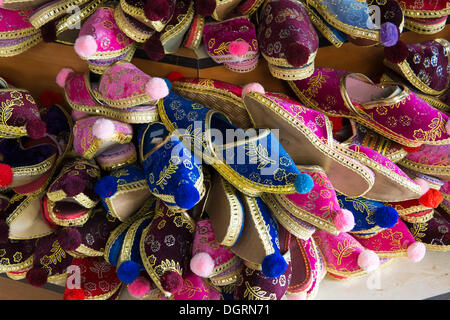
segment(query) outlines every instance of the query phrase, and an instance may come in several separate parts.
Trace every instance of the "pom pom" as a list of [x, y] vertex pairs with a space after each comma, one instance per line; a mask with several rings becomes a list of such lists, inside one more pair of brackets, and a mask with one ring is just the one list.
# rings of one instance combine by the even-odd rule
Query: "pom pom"
[[77, 228], [71, 227], [73, 228], [66, 228], [61, 231], [58, 236], [58, 243], [59, 241], [61, 247], [66, 251], [73, 251], [77, 249], [82, 243], [81, 235]]
[[156, 77], [153, 77], [153, 78], [149, 80], [147, 84], [145, 89], [147, 94], [150, 98], [154, 100], [158, 100], [163, 98], [167, 96], [169, 93], [169, 88], [166, 81], [164, 79]]
[[375, 212], [374, 218], [376, 225], [377, 225], [382, 228], [392, 228], [398, 221], [399, 216], [397, 211], [392, 207], [386, 206], [385, 206], [378, 208]]
[[86, 113], [75, 110], [72, 110], [71, 116], [74, 121], [77, 121], [88, 116], [88, 114]]
[[407, 258], [413, 262], [420, 262], [424, 257], [426, 253], [426, 248], [424, 244], [420, 242], [415, 242], [408, 246], [407, 251]]
[[115, 130], [115, 126], [113, 121], [112, 121], [108, 119], [102, 118], [97, 120], [94, 124], [92, 128], [92, 132], [94, 136], [102, 140], [107, 140], [111, 138], [114, 134]]
[[448, 122], [447, 120], [445, 127], [447, 135], [450, 135], [450, 119]]
[[117, 185], [118, 187], [117, 179], [116, 177], [108, 176], [104, 176], [98, 180], [94, 187], [94, 191], [103, 199], [111, 197], [111, 196], [117, 192]]
[[151, 60], [158, 61], [164, 58], [165, 54], [165, 51], [163, 46], [158, 36], [154, 36], [149, 39], [149, 41], [148, 39], [144, 45], [144, 50], [149, 58]]
[[35, 139], [39, 139], [43, 137], [46, 133], [46, 123], [43, 121], [39, 119], [34, 119], [32, 120], [27, 122], [26, 127], [27, 134], [30, 138]]
[[391, 47], [396, 45], [399, 39], [399, 31], [396, 25], [390, 22], [386, 22], [382, 24], [381, 23], [380, 32], [380, 44], [386, 47]]
[[78, 37], [75, 42], [74, 47], [75, 52], [81, 57], [86, 59], [90, 57], [96, 53], [98, 48], [97, 42], [96, 41], [94, 37], [90, 35], [85, 35]]
[[130, 284], [128, 286], [128, 292], [133, 296], [139, 298], [144, 296], [149, 293], [150, 289], [150, 282], [144, 277], [140, 276]]
[[198, 0], [195, 2], [196, 8], [196, 13], [204, 17], [207, 17], [212, 15], [216, 8], [216, 0]]
[[149, 20], [154, 21], [158, 21], [169, 16], [170, 11], [169, 4], [167, 0], [147, 0], [145, 3], [144, 7], [144, 11], [145, 15]]
[[173, 71], [166, 76], [166, 78], [171, 82], [173, 82], [178, 81], [184, 78], [183, 74], [179, 72]]
[[31, 285], [35, 286], [36, 287], [41, 287], [45, 285], [47, 283], [48, 275], [44, 270], [35, 266], [27, 272], [26, 277], [27, 282]]
[[231, 55], [241, 56], [247, 53], [249, 49], [249, 45], [247, 42], [243, 41], [233, 41], [229, 43], [228, 49]]
[[291, 43], [285, 53], [285, 56], [289, 64], [291, 64], [293, 67], [298, 68], [304, 65], [308, 62], [310, 54], [310, 52], [308, 48], [300, 43], [294, 42], [295, 43]]
[[374, 251], [370, 250], [363, 250], [358, 256], [357, 262], [360, 268], [367, 272], [371, 272], [375, 270], [379, 267], [380, 263], [380, 261], [379, 257]]
[[306, 300], [307, 298], [307, 293], [303, 292], [302, 293], [294, 294], [286, 294], [286, 299], [289, 300]]
[[403, 149], [408, 153], [413, 153], [420, 150], [421, 148], [421, 146], [415, 147], [402, 146]]
[[265, 94], [265, 90], [264, 87], [260, 84], [256, 82], [252, 82], [245, 85], [242, 89], [242, 97], [243, 99], [245, 95], [251, 92], [257, 92], [264, 95]]
[[332, 124], [334, 134], [340, 131], [343, 126], [343, 119], [340, 117], [334, 117], [330, 116], [328, 117]]
[[53, 42], [57, 39], [57, 30], [55, 21], [50, 21], [41, 27], [41, 32], [43, 41], [48, 43]]
[[83, 192], [86, 186], [86, 183], [84, 179], [83, 179], [79, 176], [70, 176], [70, 178], [66, 178], [62, 187], [62, 189], [66, 194], [67, 197], [74, 197], [79, 194]]
[[197, 204], [200, 199], [200, 195], [198, 191], [195, 187], [191, 185], [186, 183], [180, 182], [177, 189], [176, 190], [174, 196], [176, 205], [180, 207], [181, 208], [189, 210]]
[[10, 166], [6, 164], [2, 163], [0, 163], [0, 187], [6, 187], [12, 183], [13, 177], [13, 172]]
[[161, 285], [164, 290], [173, 294], [177, 293], [178, 291], [182, 289], [183, 285], [183, 279], [177, 272], [173, 271], [167, 271], [161, 276], [160, 281]]
[[49, 107], [56, 104], [60, 104], [63, 102], [63, 98], [60, 94], [53, 92], [49, 90], [45, 90], [40, 96], [40, 102], [41, 106], [45, 107]]
[[351, 211], [350, 211], [346, 209], [341, 209], [341, 211], [336, 215], [334, 219], [334, 223], [337, 229], [341, 232], [347, 232], [351, 231], [354, 227], [355, 225], [355, 221], [354, 216]]
[[414, 181], [416, 184], [420, 185], [422, 191], [421, 195], [423, 195], [427, 193], [430, 188], [430, 186], [427, 181], [421, 178], [415, 178]]
[[442, 201], [443, 201], [443, 197], [440, 191], [439, 191], [435, 189], [429, 189], [426, 193], [419, 198], [419, 202], [424, 206], [428, 207], [429, 208], [437, 208]]
[[64, 88], [66, 82], [69, 75], [74, 72], [72, 69], [68, 68], [64, 68], [62, 69], [61, 69], [56, 78], [56, 83], [62, 88]]
[[190, 261], [190, 267], [191, 271], [200, 277], [204, 278], [208, 278], [212, 273], [214, 269], [215, 263], [211, 256], [208, 253], [204, 252], [200, 252], [200, 253], [195, 254]]
[[138, 264], [132, 261], [123, 261], [117, 269], [117, 274], [120, 280], [125, 283], [130, 284], [134, 282], [139, 276], [140, 272], [140, 268]]
[[84, 300], [85, 298], [84, 290], [82, 289], [66, 289], [64, 293], [63, 300]]
[[391, 47], [385, 47], [384, 50], [384, 55], [386, 59], [387, 60], [392, 63], [397, 64], [402, 62], [408, 57], [409, 53], [409, 51], [407, 45], [403, 42], [398, 40], [397, 44]]
[[298, 194], [305, 194], [309, 192], [313, 187], [314, 183], [312, 179], [309, 175], [305, 173], [300, 173], [297, 177], [294, 183], [295, 188]]
[[273, 253], [265, 257], [262, 263], [262, 271], [265, 276], [269, 278], [276, 278], [283, 274], [286, 270], [287, 266], [287, 264], [285, 260], [281, 254], [277, 253]]
[[4, 221], [0, 221], [0, 244], [2, 244], [8, 242], [9, 236], [9, 225]]

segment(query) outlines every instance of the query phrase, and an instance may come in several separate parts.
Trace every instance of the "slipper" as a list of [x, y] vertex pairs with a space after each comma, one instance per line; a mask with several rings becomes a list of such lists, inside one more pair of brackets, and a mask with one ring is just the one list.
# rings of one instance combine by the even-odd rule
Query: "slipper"
[[96, 157], [95, 160], [102, 170], [107, 171], [112, 171], [130, 164], [137, 162], [137, 154], [135, 146], [131, 141], [130, 143], [117, 145], [107, 150], [101, 154]]
[[[158, 109], [162, 121], [168, 130], [183, 138], [183, 143], [188, 147], [200, 158], [215, 169], [237, 189], [246, 194], [256, 196], [265, 192], [279, 193], [308, 192], [312, 186], [309, 178], [301, 174], [288, 154], [269, 130], [255, 130], [245, 133], [225, 119], [219, 112], [206, 107], [171, 92], [168, 96], [159, 102]], [[235, 140], [230, 143], [223, 143], [224, 134], [233, 130]], [[277, 148], [276, 157], [272, 152]], [[214, 132], [215, 138], [211, 137]]]
[[132, 125], [107, 118], [93, 116], [78, 120], [75, 124], [73, 130], [74, 136], [73, 147], [76, 153], [89, 160], [99, 155], [110, 148], [118, 144], [125, 144], [131, 142], [133, 131]]
[[147, 1], [149, 0], [120, 0], [120, 5], [123, 11], [142, 23], [158, 32], [162, 31], [173, 15], [176, 5], [176, 0]]
[[3, 18], [0, 22], [0, 57], [9, 57], [18, 55], [42, 42], [42, 36], [41, 32], [38, 28], [34, 28], [29, 19], [32, 12], [27, 8], [23, 10], [14, 10], [3, 8], [0, 8], [0, 13]]
[[138, 134], [140, 158], [142, 162], [148, 186], [152, 194], [164, 201], [167, 206], [176, 211], [191, 209], [202, 199], [206, 191], [203, 181], [204, 179], [201, 163], [181, 141], [176, 135], [169, 133], [163, 124], [159, 122], [155, 122], [141, 127]]
[[122, 221], [124, 221], [130, 216], [134, 214], [138, 209], [142, 207], [147, 200], [152, 197], [147, 184], [145, 174], [143, 168], [136, 164], [131, 164], [116, 169], [99, 179], [96, 183], [94, 189], [97, 195], [101, 198], [103, 206], [105, 207], [109, 215]]
[[405, 26], [407, 29], [420, 34], [435, 34], [443, 30], [447, 23], [448, 15], [440, 17], [432, 18], [413, 18], [405, 15]]
[[304, 4], [300, 2], [289, 0], [276, 1], [272, 0], [264, 3], [261, 8], [259, 17], [258, 34], [258, 41], [260, 45], [262, 55], [268, 63], [270, 74], [277, 78], [285, 80], [298, 80], [308, 78], [314, 71], [314, 63], [319, 45], [319, 38], [309, 17], [308, 12]]
[[186, 273], [183, 279], [183, 286], [181, 290], [173, 295], [174, 300], [197, 300], [195, 301], [204, 300], [222, 300], [219, 291], [209, 284], [206, 280], [190, 271], [186, 271]]
[[339, 145], [333, 141], [331, 123], [327, 117], [319, 112], [305, 107], [292, 99], [272, 93], [265, 93], [261, 91], [251, 91], [243, 97], [245, 105], [251, 117], [254, 127], [259, 128], [279, 129], [280, 141], [283, 146], [296, 164], [320, 165], [324, 169], [334, 187], [341, 192], [351, 196], [358, 196], [364, 194], [371, 189], [374, 183], [374, 173], [364, 165], [343, 153], [335, 146]]
[[45, 195], [42, 200], [41, 207], [41, 213], [45, 218], [52, 228], [59, 226], [67, 227], [78, 226], [82, 226], [90, 218], [91, 210], [84, 207], [76, 203], [67, 201], [60, 201], [54, 202], [50, 200]]
[[121, 5], [116, 5], [114, 13], [114, 18], [118, 26], [121, 30], [123, 32], [130, 38], [139, 43], [144, 43], [154, 35], [156, 31], [142, 23], [137, 20], [130, 15], [124, 12]]
[[252, 127], [251, 121], [248, 113], [241, 98], [242, 97], [243, 87], [235, 84], [228, 83], [218, 80], [199, 78], [180, 78], [172, 82], [172, 91], [187, 99], [206, 106], [210, 108], [224, 113], [230, 120], [233, 124], [240, 128], [245, 129]]
[[438, 1], [434, 2], [426, 1], [418, 5], [412, 0], [406, 0], [400, 3], [403, 11], [404, 11], [405, 17], [422, 18], [429, 18], [442, 17], [450, 14], [450, 8], [447, 1]]
[[204, 24], [205, 26], [205, 19], [202, 15], [198, 14], [195, 14], [189, 29], [184, 39], [183, 44], [184, 47], [194, 50], [198, 49], [202, 43]]
[[[262, 199], [274, 199], [270, 201], [275, 203], [294, 216], [318, 228], [337, 235], [341, 232], [348, 232], [353, 228], [354, 224], [353, 215], [349, 212], [340, 207], [334, 188], [322, 168], [315, 166], [297, 166], [301, 171], [311, 176], [314, 182], [314, 186], [310, 192], [306, 194], [270, 195], [264, 195]], [[300, 236], [296, 233], [299, 238], [307, 240], [312, 233], [307, 233], [306, 236]], [[277, 218], [278, 212], [274, 214]], [[272, 211], [278, 211], [273, 208]], [[282, 220], [279, 220], [282, 225]], [[290, 230], [293, 227], [289, 226]], [[312, 232], [316, 231], [313, 228]]]
[[317, 110], [329, 116], [338, 116], [352, 119], [386, 137], [408, 147], [415, 147], [423, 144], [440, 145], [449, 143], [450, 137], [446, 131], [446, 124], [448, 120], [448, 116], [432, 107], [401, 83], [383, 83], [376, 85], [368, 78], [361, 74], [350, 73], [336, 69], [316, 68], [313, 77], [288, 83], [300, 99], [306, 106]]
[[7, 240], [7, 241], [0, 243], [0, 273], [19, 273], [26, 272], [32, 267], [34, 258], [33, 255], [35, 248], [35, 244], [36, 240], [23, 240], [15, 241]]
[[407, 44], [402, 46], [398, 45], [390, 49], [385, 49], [385, 58], [383, 62], [385, 66], [397, 73], [407, 80], [411, 85], [424, 94], [433, 95], [438, 95], [442, 94], [448, 89], [450, 84], [449, 77], [450, 72], [449, 63], [450, 42], [444, 39], [436, 39], [413, 44]]

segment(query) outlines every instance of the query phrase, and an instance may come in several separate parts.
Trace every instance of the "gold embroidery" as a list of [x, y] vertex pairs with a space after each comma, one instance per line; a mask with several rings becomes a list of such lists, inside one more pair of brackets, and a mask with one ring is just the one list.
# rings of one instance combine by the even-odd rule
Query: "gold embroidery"
[[245, 281], [245, 288], [246, 288], [244, 292], [243, 297], [249, 300], [276, 300], [276, 294], [274, 293], [270, 293], [267, 297], [267, 292], [261, 289], [261, 287], [257, 286], [251, 286], [248, 281]]
[[342, 257], [343, 258], [350, 256], [355, 250], [353, 246], [351, 241], [348, 239], [346, 239], [342, 242], [338, 242], [337, 247], [337, 251], [336, 249], [332, 249], [331, 251], [333, 255], [337, 258], [337, 265], [341, 265], [342, 261]]
[[44, 255], [40, 260], [40, 262], [49, 275], [52, 275], [52, 268], [50, 265], [54, 264], [55, 265], [59, 262], [61, 262], [63, 258], [66, 258], [66, 253], [61, 247], [58, 241], [59, 240], [57, 240], [53, 242], [52, 247], [50, 250], [51, 254], [49, 255]]

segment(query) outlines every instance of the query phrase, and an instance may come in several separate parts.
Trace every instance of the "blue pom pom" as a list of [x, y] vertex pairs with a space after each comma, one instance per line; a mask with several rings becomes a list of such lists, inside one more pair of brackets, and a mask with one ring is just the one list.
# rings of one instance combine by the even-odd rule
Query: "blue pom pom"
[[172, 88], [172, 85], [170, 81], [166, 78], [163, 78], [166, 83], [169, 90], [173, 89]]
[[197, 189], [193, 186], [189, 184], [181, 182], [175, 192], [174, 196], [177, 207], [178, 206], [181, 208], [189, 210], [197, 204], [200, 199], [200, 195]]
[[102, 198], [108, 198], [110, 197], [117, 192], [117, 178], [110, 176], [105, 176], [98, 180], [94, 187], [94, 191]]
[[298, 194], [305, 194], [307, 193], [313, 188], [314, 184], [313, 180], [309, 175], [305, 173], [300, 173], [297, 177], [294, 183], [295, 188]]
[[138, 278], [140, 274], [140, 266], [136, 263], [132, 261], [123, 261], [117, 269], [117, 274], [120, 280], [121, 281], [125, 283], [130, 284]]
[[375, 222], [379, 227], [384, 228], [392, 228], [398, 221], [399, 216], [397, 211], [393, 208], [388, 206], [384, 206], [382, 207], [377, 209], [374, 216], [375, 220]]
[[287, 265], [286, 261], [280, 253], [275, 253], [265, 257], [262, 263], [262, 271], [266, 277], [271, 278], [276, 278], [283, 274], [286, 271]]

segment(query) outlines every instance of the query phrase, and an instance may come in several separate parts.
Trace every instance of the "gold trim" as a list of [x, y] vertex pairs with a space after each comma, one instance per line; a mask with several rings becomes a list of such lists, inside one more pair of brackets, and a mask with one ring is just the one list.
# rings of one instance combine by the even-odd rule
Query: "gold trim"
[[400, 159], [399, 164], [408, 169], [409, 169], [434, 176], [445, 176], [446, 178], [450, 177], [450, 166], [437, 166], [417, 163], [405, 158], [401, 160]]
[[213, 277], [223, 273], [230, 269], [231, 268], [235, 265], [236, 265], [239, 260], [239, 257], [237, 256], [233, 256], [230, 260], [224, 263], [219, 265], [214, 268], [212, 274], [208, 277]]
[[190, 23], [191, 23], [194, 16], [194, 1], [191, 1], [188, 9], [186, 13], [181, 15], [183, 16], [181, 21], [178, 20], [179, 16], [177, 16], [177, 19], [178, 23], [174, 25], [166, 25], [164, 28], [160, 37], [160, 40], [163, 46], [170, 40], [176, 36], [184, 31], [186, 31], [186, 27], [189, 27]]
[[[434, 210], [431, 209], [430, 212], [429, 212], [424, 215], [417, 217], [418, 216], [411, 217], [407, 215], [403, 216], [401, 216], [401, 219], [407, 222], [412, 223], [423, 223], [427, 222], [432, 219], [434, 214]], [[429, 210], [425, 210], [423, 211], [427, 211]]]
[[170, 21], [173, 15], [168, 18], [167, 21], [162, 20], [158, 21], [152, 21], [148, 19], [145, 15], [144, 10], [140, 8], [137, 8], [131, 5], [125, 0], [120, 0], [120, 5], [123, 11], [127, 14], [135, 18], [141, 22], [149, 27], [153, 28], [156, 32], [161, 32], [169, 21]]
[[151, 193], [148, 187], [147, 182], [146, 180], [141, 180], [137, 181], [125, 184], [119, 185], [115, 194], [108, 198], [103, 199], [103, 200], [107, 207], [108, 211], [109, 214], [115, 218], [116, 218], [121, 221], [123, 221], [122, 220], [117, 213], [114, 205], [113, 202], [116, 197], [124, 194], [129, 192], [140, 191], [148, 190], [148, 195], [151, 196]]
[[97, 162], [98, 163], [102, 170], [109, 171], [111, 171], [130, 164], [137, 162], [137, 155], [135, 152], [131, 157], [124, 161], [119, 163], [108, 164], [106, 163], [102, 163], [97, 159], [96, 158]]
[[404, 7], [401, 8], [403, 12], [405, 17], [418, 18], [436, 18], [443, 17], [447, 15], [450, 15], [450, 7], [447, 3], [447, 7], [443, 9], [439, 10], [414, 10], [403, 8]]
[[314, 72], [314, 63], [305, 66], [300, 68], [293, 68], [285, 69], [279, 68], [276, 66], [272, 64], [268, 63], [268, 67], [271, 74], [275, 77], [284, 80], [290, 81], [297, 80], [301, 80], [310, 77]]
[[2, 47], [0, 49], [0, 57], [9, 57], [13, 56], [18, 55], [24, 52], [40, 43], [42, 40], [42, 36], [40, 32], [35, 35], [27, 39], [26, 40], [14, 45]]
[[240, 273], [240, 268], [237, 268], [237, 269], [223, 275], [216, 276], [209, 279], [212, 284], [216, 286], [223, 286], [235, 283]]
[[82, 21], [86, 19], [96, 11], [100, 5], [107, 0], [95, 0], [90, 2], [80, 10], [71, 15], [67, 15], [60, 19], [57, 24], [56, 28], [56, 32], [57, 36], [67, 30], [72, 30], [78, 24]]
[[230, 205], [230, 222], [226, 231], [224, 239], [221, 243], [222, 245], [231, 247], [236, 243], [238, 239], [241, 232], [244, 221], [244, 209], [240, 201], [240, 200], [232, 186], [229, 182], [222, 178], [220, 178], [226, 197]]
[[98, 251], [88, 247], [83, 244], [81, 244], [76, 250], [72, 251], [67, 251], [69, 254], [75, 257], [80, 254], [83, 256], [88, 257], [92, 257], [103, 256], [104, 254], [104, 252], [102, 251]]
[[4, 31], [0, 32], [0, 40], [17, 39], [24, 38], [35, 34], [39, 32], [39, 30], [37, 30], [33, 27], [29, 27], [29, 28], [17, 30], [8, 31]]
[[17, 264], [7, 265], [0, 264], [0, 273], [10, 272], [14, 272], [23, 270], [29, 268], [33, 266], [34, 256], [35, 255], [31, 254], [30, 257], [23, 262]]
[[302, 67], [298, 68], [294, 67], [293, 65], [289, 64], [285, 58], [276, 58], [270, 57], [265, 54], [262, 51], [261, 54], [264, 59], [268, 61], [269, 65], [271, 64], [278, 67], [284, 67], [292, 69], [296, 69], [296, 70], [305, 68], [312, 64], [313, 66], [318, 50], [315, 51], [311, 53], [310, 54], [308, 60]]
[[428, 250], [444, 252], [446, 252], [450, 250], [450, 245], [435, 245], [422, 242]]
[[70, 0], [68, 1], [59, 1], [55, 3], [33, 13], [30, 17], [30, 23], [37, 29], [41, 28], [45, 24], [49, 22], [58, 18], [67, 13], [67, 9], [74, 6], [80, 6], [89, 1], [87, 0]]
[[106, 140], [101, 140], [96, 137], [95, 136], [91, 144], [88, 149], [84, 152], [82, 156], [86, 159], [90, 160], [94, 157], [96, 153], [102, 145], [103, 143], [108, 142], [113, 142], [121, 144], [129, 143], [132, 139], [132, 134], [124, 134], [120, 132], [116, 131], [113, 135], [113, 136]]
[[118, 258], [117, 267], [118, 269], [120, 265], [120, 264], [124, 262], [124, 261], [131, 260], [132, 250], [138, 229], [145, 221], [146, 220], [150, 220], [153, 218], [148, 216], [143, 216], [131, 224], [126, 232], [120, 253]]
[[16, 177], [27, 176], [40, 175], [46, 173], [52, 166], [56, 159], [56, 153], [55, 153], [45, 160], [37, 164], [28, 166], [18, 167], [12, 168], [13, 176]]
[[309, 16], [311, 21], [314, 25], [328, 41], [332, 44], [337, 48], [339, 48], [343, 45], [344, 41], [342, 41], [336, 37], [336, 36], [328, 27], [316, 13], [308, 6], [306, 6], [308, 11]]
[[61, 219], [56, 216], [53, 209], [54, 209], [55, 203], [51, 201], [48, 198], [47, 203], [47, 208], [48, 214], [51, 220], [51, 221], [60, 226], [68, 227], [75, 226], [82, 226], [90, 218], [92, 210], [86, 210], [88, 211], [80, 216], [81, 217], [70, 219]]
[[202, 16], [197, 14], [195, 18], [197, 22], [194, 29], [189, 30], [188, 33], [193, 33], [191, 44], [188, 47], [186, 44], [188, 37], [186, 38], [185, 43], [185, 47], [192, 49], [197, 49], [200, 45], [202, 41], [203, 30], [205, 25], [205, 18]]
[[426, 35], [438, 33], [444, 29], [446, 25], [446, 20], [443, 21], [437, 24], [430, 25], [422, 24], [416, 21], [413, 21], [405, 17], [405, 28], [409, 29], [411, 31], [415, 32], [419, 34], [426, 34]]
[[114, 17], [117, 24], [122, 31], [130, 38], [135, 41], [139, 43], [145, 43], [154, 34], [154, 30], [148, 31], [143, 30], [136, 28], [133, 24], [129, 22], [125, 15], [125, 14], [120, 5], [117, 5], [114, 11]]

